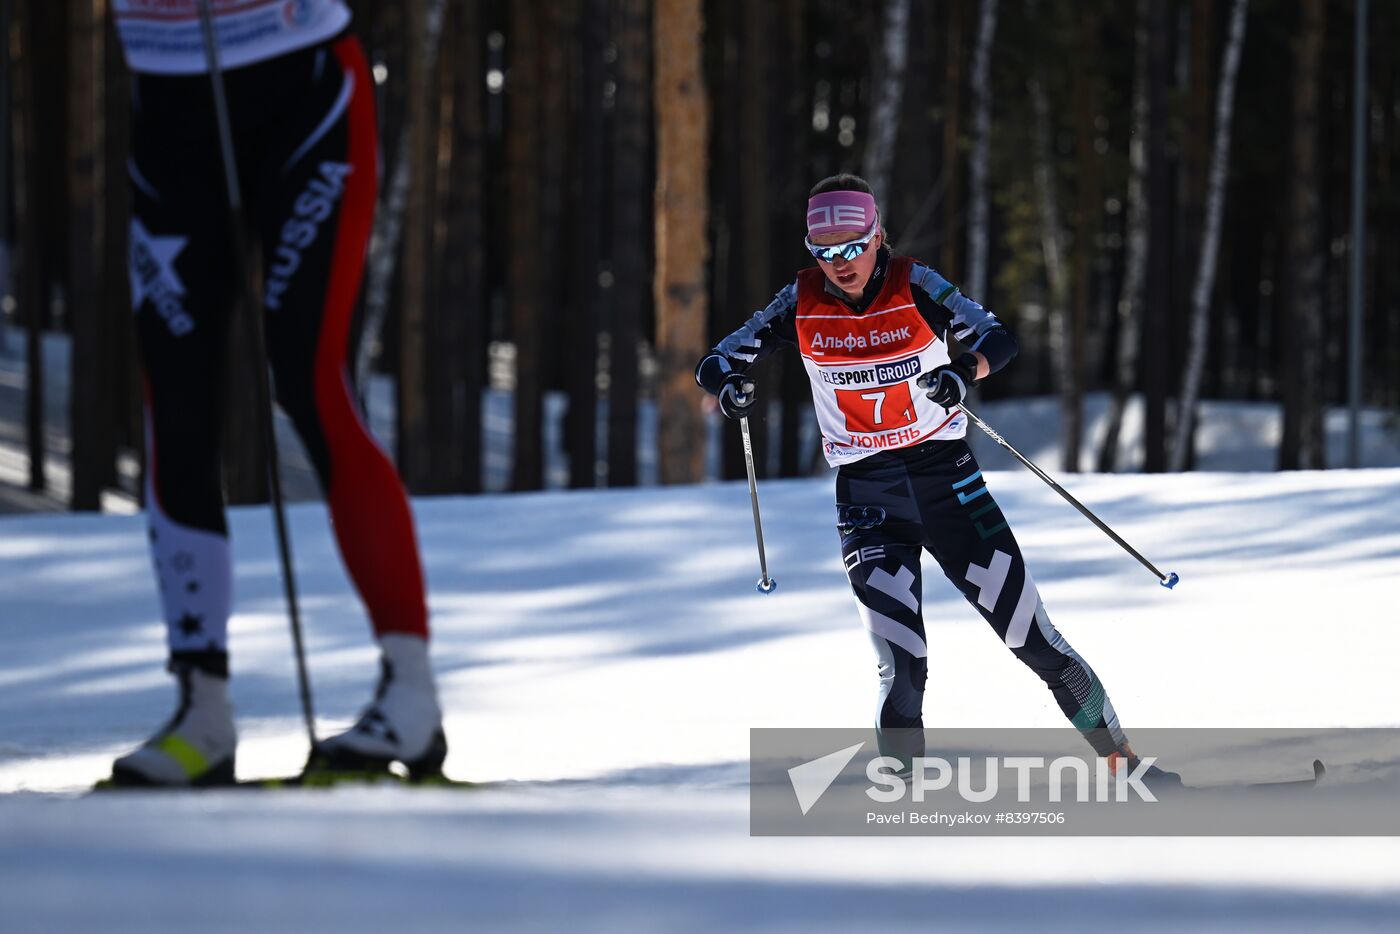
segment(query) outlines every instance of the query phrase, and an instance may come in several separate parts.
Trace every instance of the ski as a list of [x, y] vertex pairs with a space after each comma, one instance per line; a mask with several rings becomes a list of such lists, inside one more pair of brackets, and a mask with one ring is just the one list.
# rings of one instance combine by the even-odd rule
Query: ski
[[461, 790], [473, 790], [485, 787], [485, 783], [454, 779], [441, 775], [413, 779], [394, 773], [372, 772], [314, 772], [291, 776], [241, 780], [237, 787], [256, 788], [268, 790], [299, 788], [318, 789], [351, 786], [394, 786], [416, 788], [443, 788]]
[[1303, 788], [1316, 786], [1326, 774], [1326, 767], [1320, 759], [1315, 759], [1312, 764], [1313, 774], [1310, 778], [1277, 780], [1249, 783], [1242, 787], [1251, 789], [1276, 789]]
[[397, 787], [463, 790], [477, 790], [487, 787], [488, 783], [454, 779], [441, 775], [413, 779], [390, 772], [317, 772], [239, 780], [231, 784], [176, 786], [146, 785], [120, 785], [107, 778], [99, 781], [93, 786], [92, 792], [153, 791], [161, 792], [256, 790], [326, 789], [344, 787], [393, 786]]
[[1309, 778], [1273, 780], [1232, 784], [1186, 786], [1193, 791], [1275, 791], [1298, 790], [1315, 787], [1326, 775], [1326, 768], [1321, 760], [1315, 759], [1312, 764], [1313, 775]]

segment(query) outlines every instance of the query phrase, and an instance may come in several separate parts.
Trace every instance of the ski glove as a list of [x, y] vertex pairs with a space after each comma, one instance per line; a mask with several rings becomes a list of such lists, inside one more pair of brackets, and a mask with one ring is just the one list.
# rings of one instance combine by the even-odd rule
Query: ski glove
[[726, 377], [717, 395], [718, 402], [721, 412], [728, 418], [737, 420], [746, 417], [753, 410], [756, 400], [755, 385], [751, 377], [738, 373], [730, 373]]
[[977, 359], [971, 353], [964, 353], [957, 359], [948, 364], [942, 365], [919, 377], [917, 381], [918, 386], [926, 390], [927, 398], [946, 409], [950, 409], [963, 401], [967, 394], [968, 388], [974, 383], [977, 366]]

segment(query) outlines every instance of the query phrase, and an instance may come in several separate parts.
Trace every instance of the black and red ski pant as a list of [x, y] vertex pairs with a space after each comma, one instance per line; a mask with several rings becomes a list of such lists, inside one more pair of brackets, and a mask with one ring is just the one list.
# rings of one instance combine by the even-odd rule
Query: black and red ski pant
[[984, 618], [1007, 647], [1046, 683], [1063, 712], [1102, 756], [1117, 751], [1125, 740], [1100, 679], [1052, 625], [1008, 523], [987, 487], [972, 452], [964, 440], [930, 441], [913, 447], [880, 453], [839, 468], [836, 484], [838, 521], [843, 559], [864, 622], [876, 649], [880, 681], [877, 722], [884, 753], [906, 759], [923, 754], [922, 715], [928, 652], [922, 604], [921, 554], [925, 549], [934, 556], [945, 575]]
[[[349, 387], [347, 365], [351, 320], [362, 278], [378, 183], [377, 135], [373, 85], [360, 42], [348, 36], [224, 73], [247, 226], [261, 253], [264, 322], [277, 402], [293, 421], [320, 478], [342, 558], [378, 633], [428, 634], [422, 569], [409, 504], [393, 464], [368, 432]], [[132, 82], [131, 226], [130, 281], [145, 375], [147, 415], [149, 536], [172, 652], [225, 651], [232, 574], [220, 470], [220, 399], [231, 313], [239, 292], [209, 77], [141, 75]]]

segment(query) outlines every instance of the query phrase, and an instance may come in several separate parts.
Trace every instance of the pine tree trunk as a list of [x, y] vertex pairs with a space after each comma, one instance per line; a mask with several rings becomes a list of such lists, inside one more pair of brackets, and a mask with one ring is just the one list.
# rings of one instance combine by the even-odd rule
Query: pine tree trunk
[[102, 331], [104, 313], [102, 275], [105, 227], [103, 213], [105, 203], [103, 78], [105, 74], [105, 41], [101, 0], [70, 0], [68, 125], [69, 137], [69, 190], [70, 230], [83, 233], [70, 237], [67, 296], [72, 339], [70, 413], [72, 485], [71, 508], [76, 511], [99, 511], [103, 483], [115, 454], [106, 442], [111, 421], [104, 409], [111, 395], [104, 376], [110, 368], [110, 347], [104, 346]]
[[[576, 33], [577, 3], [546, 2], [541, 5], [541, 17], [537, 25], [541, 52], [540, 87], [540, 223], [541, 239], [536, 248], [535, 256], [559, 257], [561, 275], [568, 267], [563, 260], [574, 246], [569, 240], [570, 178], [574, 170], [576, 140], [570, 131], [571, 99], [574, 93], [571, 71]], [[542, 394], [563, 390], [566, 382], [564, 373], [565, 359], [571, 349], [560, 340], [541, 339], [539, 350], [540, 389]], [[549, 331], [574, 314], [575, 295], [567, 288], [541, 290], [541, 321]]]
[[414, 3], [407, 7], [408, 74], [407, 115], [409, 188], [404, 218], [399, 338], [398, 421], [397, 441], [399, 470], [406, 487], [413, 492], [433, 491], [432, 434], [428, 400], [428, 282], [429, 214], [434, 176], [431, 89], [435, 89], [427, 57], [422, 54], [428, 33], [426, 4]]
[[571, 246], [572, 265], [570, 273], [575, 301], [567, 322], [568, 352], [565, 364], [569, 404], [566, 427], [571, 488], [591, 488], [598, 484], [598, 324], [602, 311], [602, 296], [599, 281], [605, 225], [603, 189], [598, 181], [603, 177], [605, 161], [604, 114], [604, 57], [607, 44], [607, 0], [584, 0], [580, 21], [578, 100], [573, 123], [578, 156], [572, 177], [574, 185]]
[[[13, 82], [11, 48], [14, 25], [13, 0], [0, 0], [0, 300], [8, 304], [15, 296], [13, 278], [14, 235], [11, 226], [11, 207], [13, 203], [13, 177], [11, 173]], [[8, 313], [0, 313], [0, 354], [6, 354], [10, 351]]]
[[1215, 137], [1209, 173], [1204, 228], [1192, 297], [1189, 350], [1171, 455], [1171, 470], [1185, 471], [1191, 449], [1191, 439], [1196, 420], [1196, 408], [1206, 358], [1211, 294], [1213, 290], [1224, 213], [1235, 87], [1245, 34], [1248, 0], [1234, 0], [1226, 46], [1222, 65], [1215, 120]]
[[[1219, 77], [1213, 73], [1212, 50], [1215, 43], [1214, 0], [1190, 0], [1189, 9], [1178, 10], [1177, 94], [1183, 99], [1184, 117], [1180, 119], [1177, 191], [1177, 213], [1174, 219], [1175, 257], [1180, 257], [1186, 272], [1182, 283], [1174, 283], [1176, 306], [1188, 308], [1186, 318], [1189, 322], [1190, 295], [1184, 281], [1190, 277], [1194, 289], [1195, 268], [1192, 264], [1200, 254], [1204, 230], [1214, 110], [1212, 104], [1213, 82]], [[1174, 368], [1184, 376], [1191, 352], [1189, 326], [1173, 329]], [[1221, 361], [1217, 358], [1208, 370], [1204, 371], [1199, 395], [1217, 389]], [[1172, 445], [1182, 428], [1182, 417], [1194, 418], [1194, 413], [1182, 413], [1179, 398], [1172, 426]], [[1189, 449], [1186, 455], [1186, 470], [1194, 464], [1194, 431], [1187, 435]], [[1169, 466], [1177, 457], [1170, 443], [1168, 449]]]
[[[454, 113], [458, 103], [450, 71], [461, 66], [453, 56], [455, 40], [462, 37], [459, 31], [448, 28], [447, 67], [430, 69], [427, 76], [429, 127], [428, 179], [425, 185], [428, 202], [422, 239], [426, 249], [425, 276], [421, 289], [425, 334], [432, 336], [425, 344], [425, 405], [429, 439], [426, 492], [437, 494], [453, 493], [464, 445], [457, 416], [457, 396], [462, 360], [455, 354], [462, 341], [460, 316], [444, 302], [443, 288], [447, 267], [459, 262], [460, 243], [454, 244], [446, 238], [444, 202], [450, 195], [454, 136], [453, 131]], [[448, 0], [443, 11], [444, 19], [450, 18], [454, 4]]]
[[[1380, 231], [1400, 229], [1400, 198], [1382, 206], [1373, 199], [1368, 204], [1368, 224], [1371, 235], [1367, 237], [1367, 261], [1369, 272], [1370, 313], [1365, 325], [1371, 367], [1363, 379], [1363, 401], [1400, 411], [1400, 315], [1394, 311], [1400, 304], [1400, 238], [1382, 236]], [[1370, 135], [1370, 150], [1366, 159], [1372, 166], [1367, 184], [1368, 190], [1374, 191], [1400, 177], [1400, 113], [1392, 107]], [[1400, 58], [1391, 54], [1390, 85], [1400, 91]], [[1379, 59], [1383, 51], [1375, 49], [1371, 58]], [[1397, 45], [1392, 31], [1389, 47]], [[1371, 30], [1372, 42], [1378, 33]]]
[[434, 228], [434, 255], [437, 259], [434, 311], [437, 319], [434, 364], [441, 397], [433, 430], [441, 438], [438, 455], [442, 460], [440, 483], [442, 491], [474, 493], [481, 491], [482, 395], [485, 384], [486, 294], [482, 245], [486, 237], [484, 180], [485, 172], [483, 32], [480, 0], [450, 0], [445, 18], [441, 72], [443, 110], [438, 131], [438, 183], [441, 205]]
[[515, 348], [513, 463], [512, 490], [535, 490], [543, 486], [542, 402], [540, 358], [543, 326], [539, 247], [542, 238], [540, 177], [542, 148], [540, 103], [542, 95], [540, 71], [543, 58], [538, 29], [542, 15], [538, 0], [516, 0], [510, 7], [507, 42], [506, 106], [509, 210], [508, 231], [509, 258], [508, 271], [511, 332]]
[[466, 358], [459, 354], [465, 342], [461, 310], [447, 305], [443, 291], [448, 268], [462, 263], [463, 244], [471, 241], [449, 239], [445, 225], [452, 218], [445, 208], [452, 186], [455, 111], [459, 103], [453, 74], [466, 64], [455, 56], [455, 44], [473, 39], [458, 28], [442, 26], [454, 14], [455, 0], [446, 0], [439, 6], [429, 6], [426, 43], [436, 30], [450, 46], [446, 55], [425, 56], [427, 100], [424, 134], [428, 145], [424, 163], [418, 167], [424, 175], [423, 192], [426, 202], [420, 238], [425, 252], [422, 283], [419, 288], [424, 329], [424, 404], [428, 436], [425, 492], [440, 494], [456, 492], [467, 444], [460, 417], [462, 369]]
[[637, 413], [640, 390], [639, 355], [642, 321], [652, 290], [648, 259], [652, 233], [648, 221], [652, 213], [653, 192], [649, 167], [651, 123], [651, 5], [645, 0], [613, 0], [613, 32], [617, 53], [613, 186], [613, 296], [609, 338], [610, 373], [608, 399], [608, 486], [634, 486], [637, 481]]
[[47, 490], [46, 467], [47, 453], [44, 418], [45, 376], [42, 342], [47, 319], [47, 297], [41, 254], [43, 233], [40, 222], [39, 141], [36, 92], [38, 64], [38, 27], [35, 7], [40, 0], [19, 0], [9, 37], [15, 80], [13, 109], [15, 198], [14, 207], [18, 236], [17, 264], [17, 300], [26, 335], [25, 430], [28, 465], [28, 488], [38, 493]]
[[[1102, 198], [1100, 186], [1100, 161], [1095, 154], [1096, 120], [1098, 114], [1099, 84], [1089, 69], [1081, 67], [1076, 72], [1074, 82], [1076, 151], [1077, 217], [1072, 263], [1072, 291], [1069, 328], [1069, 393], [1062, 401], [1062, 448], [1066, 470], [1079, 471], [1083, 429], [1083, 400], [1086, 376], [1086, 327], [1092, 300], [1092, 275], [1098, 256]], [[1096, 14], [1085, 11], [1078, 27], [1077, 52], [1080, 62], [1094, 62], [1100, 58], [1099, 20]]]
[[662, 375], [659, 387], [660, 463], [662, 483], [694, 483], [703, 478], [703, 426], [699, 399], [690, 371], [705, 349], [707, 242], [707, 192], [706, 179], [708, 144], [707, 105], [701, 58], [703, 27], [701, 0], [660, 0], [655, 19], [656, 76], [655, 89], [657, 146], [656, 165], [656, 289], [658, 362]]
[[[109, 409], [105, 419], [109, 454], [104, 465], [103, 485], [114, 487], [121, 485], [118, 452], [125, 449], [137, 452], [138, 464], [144, 445], [141, 417], [142, 386], [138, 368], [127, 275], [130, 214], [129, 190], [124, 173], [129, 153], [129, 85], [122, 47], [114, 29], [104, 26], [105, 63], [105, 149], [104, 156], [105, 190], [102, 277], [105, 284], [101, 339], [108, 361]], [[140, 485], [126, 485], [127, 493], [136, 493]]]
[[[804, 205], [809, 185], [811, 115], [809, 34], [804, 19], [805, 0], [783, 0], [778, 7], [776, 29], [782, 40], [774, 47], [779, 56], [772, 64], [774, 104], [783, 110], [770, 135], [770, 174], [778, 183], [769, 198], [774, 244], [782, 244], [770, 255], [771, 290], [792, 276], [793, 262], [806, 262], [805, 249], [800, 245], [806, 229], [799, 208]], [[801, 426], [812, 411], [809, 383], [804, 368], [795, 362], [783, 367], [779, 380], [767, 380], [768, 391], [782, 398], [782, 413], [778, 473], [786, 478], [807, 474], [812, 456], [820, 451], [817, 444], [804, 449], [801, 444]]]
[[[729, 333], [752, 312], [745, 297], [745, 259], [743, 235], [742, 108], [736, 105], [716, 108], [713, 128], [715, 163], [713, 173], [712, 196], [716, 210], [712, 220], [714, 259], [712, 277], [713, 308], [711, 338], [716, 340]], [[737, 0], [717, 0], [713, 5], [714, 15], [708, 26], [717, 50], [714, 83], [716, 101], [737, 102], [745, 92], [741, 75], [741, 62], [745, 5]], [[726, 421], [719, 426], [721, 479], [742, 479], [747, 474], [738, 430]]]
[[[741, 309], [752, 310], [765, 306], [774, 289], [771, 279], [771, 228], [768, 208], [769, 108], [771, 85], [766, 79], [767, 46], [772, 42], [772, 5], [736, 2], [733, 8], [740, 26], [739, 37], [738, 77], [743, 91], [737, 104], [739, 114], [738, 157], [739, 188], [738, 239], [734, 246]], [[757, 411], [749, 417], [755, 466], [760, 477], [768, 477], [773, 429], [782, 405], [781, 393], [783, 362], [781, 356], [773, 356], [763, 363]], [[725, 426], [732, 436], [738, 433], [735, 426]]]
[[1292, 130], [1292, 178], [1290, 186], [1289, 262], [1290, 286], [1286, 300], [1288, 320], [1284, 330], [1286, 368], [1280, 377], [1284, 406], [1280, 462], [1281, 469], [1318, 469], [1324, 467], [1322, 406], [1328, 389], [1322, 371], [1325, 307], [1323, 300], [1324, 251], [1321, 239], [1321, 219], [1319, 165], [1319, 90], [1322, 47], [1325, 31], [1325, 0], [1303, 0], [1300, 6], [1301, 22], [1295, 46]]
[[1168, 87], [1170, 75], [1168, 48], [1168, 0], [1149, 0], [1147, 173], [1149, 228], [1147, 263], [1147, 292], [1142, 373], [1145, 402], [1145, 438], [1144, 471], [1159, 472], [1165, 469], [1166, 402], [1168, 391], [1168, 352], [1170, 337], [1170, 180], [1167, 148], [1169, 131]]
[[990, 81], [990, 63], [997, 19], [997, 0], [981, 0], [976, 45], [972, 63], [971, 81], [973, 137], [969, 165], [968, 259], [965, 281], [967, 293], [980, 302], [989, 302], [988, 271], [990, 209], [988, 188], [992, 97]]
[[[1182, 42], [1187, 44], [1182, 54], [1186, 58], [1189, 77], [1183, 90], [1186, 97], [1186, 116], [1182, 130], [1180, 189], [1182, 193], [1181, 256], [1192, 257], [1199, 255], [1201, 238], [1205, 228], [1206, 201], [1208, 196], [1214, 108], [1212, 104], [1213, 79], [1219, 81], [1224, 76], [1212, 75], [1211, 53], [1214, 37], [1214, 0], [1191, 0], [1189, 14], [1189, 30], [1183, 29]], [[1223, 59], [1224, 44], [1220, 51]]]

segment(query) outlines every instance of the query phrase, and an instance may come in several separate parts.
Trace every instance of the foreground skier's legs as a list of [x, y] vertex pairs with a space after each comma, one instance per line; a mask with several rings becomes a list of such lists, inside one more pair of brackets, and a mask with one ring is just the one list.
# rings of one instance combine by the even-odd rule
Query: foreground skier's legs
[[226, 226], [218, 220], [225, 212], [214, 122], [197, 117], [208, 94], [207, 80], [137, 78], [133, 85], [134, 114], [130, 170], [132, 210], [129, 276], [145, 378], [147, 447], [146, 498], [149, 544], [166, 624], [171, 670], [179, 679], [180, 693], [176, 714], [147, 744], [114, 764], [114, 780], [130, 783], [187, 784], [232, 780], [236, 738], [227, 693], [228, 661], [226, 635], [231, 599], [231, 562], [219, 466], [219, 388], [233, 286]]
[[291, 416], [317, 470], [328, 504], [341, 557], [366, 607], [382, 651], [380, 687], [352, 730], [323, 742], [313, 764], [336, 769], [382, 768], [397, 760], [423, 772], [439, 769], [446, 750], [437, 695], [429, 661], [426, 600], [418, 547], [407, 497], [392, 463], [367, 430], [350, 389], [347, 370], [350, 326], [361, 281], [376, 195], [377, 151], [372, 80], [359, 41], [351, 36], [286, 61], [304, 67], [304, 94], [264, 153], [257, 217], [265, 254], [267, 334], [279, 405]]

